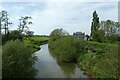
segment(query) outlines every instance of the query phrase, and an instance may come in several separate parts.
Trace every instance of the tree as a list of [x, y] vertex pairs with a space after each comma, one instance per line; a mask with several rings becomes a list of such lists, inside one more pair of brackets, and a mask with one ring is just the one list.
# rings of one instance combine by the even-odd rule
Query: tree
[[56, 29], [52, 31], [50, 35], [51, 39], [54, 41], [55, 41], [61, 38], [61, 37], [69, 35], [67, 32], [62, 29]]
[[88, 41], [90, 37], [87, 33], [86, 38]]
[[[13, 24], [10, 22], [9, 21], [8, 15], [7, 11], [2, 10], [0, 13], [0, 30], [3, 29], [5, 30], [5, 34], [7, 34], [9, 32], [8, 27], [9, 29], [9, 25]], [[0, 33], [1, 35], [1, 30]]]
[[23, 39], [23, 35], [22, 34], [23, 32], [27, 32], [28, 28], [29, 29], [28, 25], [33, 23], [31, 22], [33, 21], [28, 21], [32, 18], [31, 17], [25, 16], [26, 17], [21, 17], [21, 19], [19, 19], [20, 23], [18, 27], [20, 28], [18, 28], [21, 34], [22, 35], [21, 40]]
[[75, 47], [76, 41], [75, 39], [74, 41], [74, 38], [70, 36], [69, 35], [67, 32], [62, 29], [56, 29], [52, 31], [49, 38], [49, 49], [50, 47], [51, 51], [53, 50], [58, 53], [54, 53], [53, 51], [53, 55], [57, 58], [58, 61], [69, 62], [75, 62], [79, 54], [77, 52], [77, 48]]
[[10, 32], [9, 35], [10, 40], [14, 40], [22, 38], [21, 37], [20, 32], [18, 30], [14, 30]]
[[93, 41], [97, 41], [97, 37], [100, 37], [96, 35], [99, 35], [97, 34], [96, 34], [99, 29], [100, 25], [99, 23], [99, 19], [98, 15], [96, 11], [94, 11], [93, 14], [93, 16], [91, 28], [91, 36], [93, 40]]
[[102, 42], [101, 43], [106, 42], [104, 41], [105, 37], [105, 31], [103, 30], [97, 30], [95, 33], [95, 35], [96, 39], [94, 39], [98, 42]]
[[33, 37], [34, 32], [32, 31], [26, 31], [26, 35], [31, 37], [32, 35]]
[[8, 41], [12, 40], [21, 39], [21, 35], [19, 31], [17, 30], [12, 30], [14, 31], [9, 31], [8, 35], [9, 34], [8, 36], [4, 35], [2, 35], [2, 44], [6, 43]]
[[[2, 10], [0, 13], [0, 42], [0, 46], [2, 43], [1, 42], [3, 42], [3, 43], [7, 41], [9, 34], [9, 25], [13, 24], [10, 22], [9, 21], [8, 15], [7, 11]], [[3, 30], [4, 28], [5, 33], [3, 35], [1, 31]]]
[[[113, 42], [118, 41], [119, 34], [119, 30], [120, 26], [119, 22], [115, 22], [111, 20], [106, 20], [108, 21], [101, 21], [100, 25], [100, 29], [103, 30], [104, 30], [105, 34], [105, 38], [104, 42]], [[114, 39], [113, 40], [113, 38], [114, 38]]]

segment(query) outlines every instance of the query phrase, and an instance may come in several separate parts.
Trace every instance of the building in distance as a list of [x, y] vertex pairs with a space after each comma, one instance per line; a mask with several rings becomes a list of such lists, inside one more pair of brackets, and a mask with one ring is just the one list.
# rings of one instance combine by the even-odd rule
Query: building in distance
[[86, 40], [85, 33], [80, 32], [77, 32], [73, 33], [74, 40], [75, 39], [82, 40]]

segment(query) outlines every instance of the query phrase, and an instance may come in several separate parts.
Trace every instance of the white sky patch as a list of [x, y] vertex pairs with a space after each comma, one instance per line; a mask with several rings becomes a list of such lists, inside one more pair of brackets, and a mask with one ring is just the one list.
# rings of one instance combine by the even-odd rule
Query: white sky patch
[[118, 2], [120, 0], [1, 0], [0, 2]]
[[[117, 21], [118, 19], [118, 8], [117, 4], [119, 3], [98, 3], [92, 2], [94, 3], [84, 2], [59, 2], [61, 3], [48, 1], [43, 3], [42, 2], [36, 3], [16, 3], [13, 5], [6, 3], [7, 4], [3, 6], [6, 11], [8, 11], [8, 13], [10, 17], [13, 24], [11, 29], [17, 29], [18, 23], [19, 25], [18, 20], [20, 17], [21, 16], [25, 16], [27, 15], [32, 17], [33, 24], [31, 25], [30, 26], [30, 30], [34, 31], [35, 34], [44, 35], [49, 35], [51, 31], [56, 28], [62, 28], [71, 34], [73, 34], [73, 32], [80, 31], [87, 33], [85, 34], [90, 34], [90, 29], [91, 25], [92, 15], [93, 11], [96, 10], [100, 18], [100, 20], [106, 20], [111, 19], [109, 20]], [[42, 5], [43, 4], [45, 5]]]

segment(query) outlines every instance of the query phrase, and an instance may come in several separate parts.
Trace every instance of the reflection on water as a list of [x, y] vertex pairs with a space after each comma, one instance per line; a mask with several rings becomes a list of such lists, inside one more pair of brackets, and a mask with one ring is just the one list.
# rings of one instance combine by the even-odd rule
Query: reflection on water
[[59, 65], [61, 69], [64, 73], [65, 76], [69, 78], [70, 77], [74, 74], [75, 74], [75, 70], [76, 66], [73, 64], [66, 63], [63, 63], [59, 64]]
[[83, 71], [79, 69], [79, 68], [76, 64], [72, 63], [62, 63], [57, 60], [57, 56], [54, 55], [54, 52], [53, 54], [50, 50], [49, 52], [48, 45], [46, 44], [41, 46], [41, 50], [37, 51], [35, 54], [38, 58], [38, 60], [36, 62], [34, 66], [36, 66], [34, 67], [38, 70], [38, 74], [34, 77], [39, 78], [87, 78], [87, 76], [83, 74]]

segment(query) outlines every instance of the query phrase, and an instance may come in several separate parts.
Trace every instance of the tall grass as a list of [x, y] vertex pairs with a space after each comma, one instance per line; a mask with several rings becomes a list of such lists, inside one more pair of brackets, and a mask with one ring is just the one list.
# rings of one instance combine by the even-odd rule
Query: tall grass
[[40, 45], [48, 43], [48, 39], [50, 38], [47, 37], [25, 37], [23, 41], [23, 42], [27, 47], [32, 48], [30, 49], [34, 52], [40, 49]]
[[78, 59], [78, 63], [81, 67], [82, 65], [82, 68], [88, 71], [90, 72], [88, 73], [91, 73], [93, 77], [100, 78], [117, 78], [118, 62], [118, 45], [113, 44], [109, 44], [93, 42], [83, 41], [79, 41], [79, 44], [84, 44], [84, 47], [88, 47], [83, 49], [87, 50], [86, 53], [85, 53], [81, 55], [81, 52], [79, 57]]

